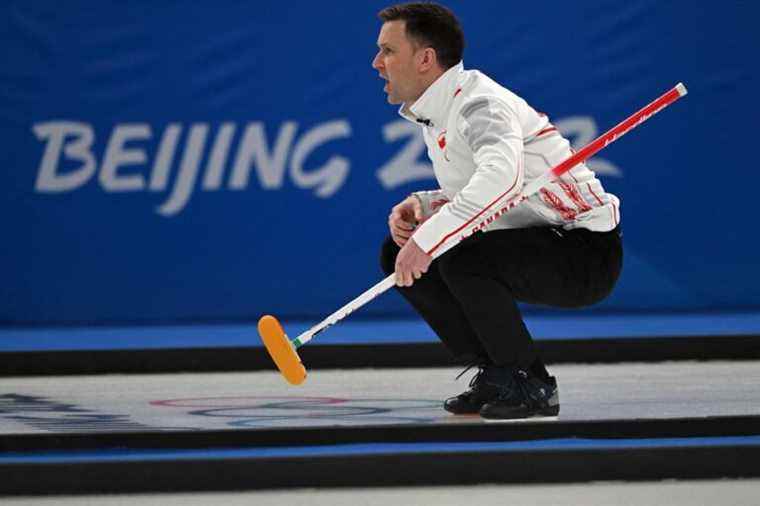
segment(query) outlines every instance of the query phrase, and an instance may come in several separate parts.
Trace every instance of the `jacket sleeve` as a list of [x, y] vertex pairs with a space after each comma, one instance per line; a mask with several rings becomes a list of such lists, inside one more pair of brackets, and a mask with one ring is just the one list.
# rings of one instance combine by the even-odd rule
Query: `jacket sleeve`
[[423, 219], [427, 219], [434, 214], [439, 211], [442, 206], [449, 202], [449, 200], [442, 189], [437, 190], [412, 192], [412, 195], [419, 199], [422, 206]]
[[450, 202], [443, 205], [440, 210], [418, 228], [412, 237], [419, 247], [431, 255], [449, 239], [485, 219], [498, 209], [497, 201], [502, 198], [509, 198], [519, 193], [522, 188], [524, 179], [523, 148], [523, 133], [516, 113], [504, 103], [492, 97], [477, 97], [464, 104], [457, 120], [457, 133], [473, 154], [475, 169], [467, 184], [454, 197]]

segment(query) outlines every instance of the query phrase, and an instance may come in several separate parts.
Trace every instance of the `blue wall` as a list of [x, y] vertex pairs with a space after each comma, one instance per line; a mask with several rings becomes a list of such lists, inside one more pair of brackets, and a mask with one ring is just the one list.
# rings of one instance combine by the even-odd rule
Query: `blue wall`
[[[323, 317], [378, 280], [377, 247], [386, 234], [387, 209], [411, 191], [435, 186], [419, 136], [385, 101], [382, 82], [372, 68], [381, 2], [83, 2], [23, 1], [0, 5], [0, 215], [2, 222], [0, 321], [10, 323], [204, 321], [253, 319], [268, 311], [284, 317]], [[756, 2], [630, 1], [587, 0], [575, 2], [449, 2], [461, 18], [468, 41], [464, 66], [483, 70], [545, 112], [579, 146], [682, 80], [691, 94], [592, 160], [608, 189], [621, 197], [626, 253], [624, 274], [615, 293], [598, 308], [607, 311], [760, 309], [756, 229], [758, 177], [754, 152], [760, 37], [755, 26], [760, 10]], [[374, 301], [361, 313], [377, 316], [410, 314], [394, 293]]]

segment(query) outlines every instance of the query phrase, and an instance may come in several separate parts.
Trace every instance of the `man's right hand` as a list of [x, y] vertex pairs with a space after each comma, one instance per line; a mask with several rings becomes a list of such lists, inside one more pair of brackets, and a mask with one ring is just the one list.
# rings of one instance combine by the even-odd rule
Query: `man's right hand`
[[391, 236], [394, 241], [399, 247], [403, 247], [412, 235], [416, 227], [424, 221], [421, 202], [416, 196], [410, 196], [392, 208], [388, 221]]

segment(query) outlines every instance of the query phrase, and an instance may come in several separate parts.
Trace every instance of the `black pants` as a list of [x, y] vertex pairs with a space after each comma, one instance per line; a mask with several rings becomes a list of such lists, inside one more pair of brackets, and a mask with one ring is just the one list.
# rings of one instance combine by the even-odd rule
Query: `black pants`
[[[396, 287], [430, 326], [453, 355], [463, 362], [479, 362], [530, 369], [541, 376], [545, 375], [545, 370], [517, 306], [516, 301], [565, 308], [583, 307], [599, 302], [609, 294], [617, 281], [622, 265], [622, 247], [619, 229], [604, 233], [580, 229], [568, 231], [551, 227], [537, 227], [476, 233], [434, 261], [427, 272], [410, 287]], [[386, 274], [393, 273], [399, 248], [389, 236], [382, 247], [381, 266]]]

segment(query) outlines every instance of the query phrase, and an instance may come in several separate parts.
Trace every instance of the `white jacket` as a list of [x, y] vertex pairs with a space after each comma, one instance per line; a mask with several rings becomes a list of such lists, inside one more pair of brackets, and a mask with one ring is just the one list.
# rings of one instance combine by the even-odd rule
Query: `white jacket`
[[[526, 183], [542, 174], [570, 156], [572, 152], [569, 142], [553, 127], [545, 114], [537, 112], [524, 100], [478, 71], [465, 71], [461, 63], [449, 69], [425, 91], [413, 105], [399, 109], [402, 117], [422, 125], [424, 138], [440, 190], [414, 193], [421, 199], [426, 220], [413, 234], [414, 241], [431, 256], [448, 239], [475, 222], [477, 214], [481, 221], [484, 217], [481, 211], [507, 192], [510, 196], [518, 194]], [[596, 231], [609, 231], [616, 227], [620, 219], [618, 198], [605, 192], [600, 182], [585, 164], [580, 164], [527, 200], [490, 224], [485, 231], [536, 226], [560, 226], [566, 229], [581, 227]]]

